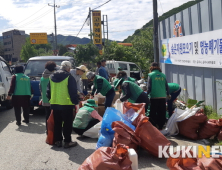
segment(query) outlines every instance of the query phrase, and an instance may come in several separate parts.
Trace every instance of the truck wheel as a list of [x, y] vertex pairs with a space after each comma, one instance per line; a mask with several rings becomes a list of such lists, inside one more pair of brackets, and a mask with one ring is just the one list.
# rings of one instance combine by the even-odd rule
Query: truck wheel
[[6, 102], [6, 106], [5, 104], [6, 108], [7, 110], [8, 108], [8, 110], [13, 108], [11, 100], [7, 101]]

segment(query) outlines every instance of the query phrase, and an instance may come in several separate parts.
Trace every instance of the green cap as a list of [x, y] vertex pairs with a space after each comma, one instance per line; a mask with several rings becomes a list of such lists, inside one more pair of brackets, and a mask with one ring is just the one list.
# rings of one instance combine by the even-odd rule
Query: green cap
[[88, 102], [83, 105], [86, 106], [84, 105], [88, 106], [93, 107], [98, 107], [98, 105], [96, 105], [95, 100], [91, 99], [89, 99], [86, 101]]
[[124, 70], [120, 67], [117, 69], [120, 71]]
[[118, 86], [121, 85], [124, 80], [123, 78], [120, 78], [116, 84], [113, 85], [115, 85], [115, 89], [117, 89]]

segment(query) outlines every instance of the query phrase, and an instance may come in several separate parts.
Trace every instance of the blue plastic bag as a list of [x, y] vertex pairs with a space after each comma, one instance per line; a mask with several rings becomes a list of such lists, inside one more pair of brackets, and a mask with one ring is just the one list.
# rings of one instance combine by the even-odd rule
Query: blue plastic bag
[[101, 128], [101, 134], [98, 140], [96, 149], [103, 146], [106, 147], [111, 147], [114, 136], [115, 131], [112, 130], [112, 123], [116, 121], [121, 121], [131, 128], [131, 129], [135, 130], [135, 126], [133, 126], [127, 116], [123, 114], [119, 111], [113, 108], [109, 107], [110, 108], [107, 108], [105, 113], [103, 117]]
[[131, 108], [131, 109], [127, 111], [124, 115], [126, 115], [130, 123], [131, 123], [137, 118], [139, 114], [136, 112], [135, 111], [135, 110]]

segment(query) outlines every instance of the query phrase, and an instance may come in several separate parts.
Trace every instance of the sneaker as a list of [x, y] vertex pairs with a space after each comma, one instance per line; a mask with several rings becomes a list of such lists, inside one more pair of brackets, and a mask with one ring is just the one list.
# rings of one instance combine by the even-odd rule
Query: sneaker
[[65, 142], [64, 148], [68, 148], [77, 146], [77, 142], [71, 142], [73, 141], [69, 142]]
[[21, 122], [28, 123], [29, 123], [29, 121], [24, 120]]
[[62, 141], [58, 141], [54, 143], [56, 144], [55, 145], [58, 147], [62, 147]]
[[22, 124], [20, 122], [16, 122], [16, 125], [20, 126]]

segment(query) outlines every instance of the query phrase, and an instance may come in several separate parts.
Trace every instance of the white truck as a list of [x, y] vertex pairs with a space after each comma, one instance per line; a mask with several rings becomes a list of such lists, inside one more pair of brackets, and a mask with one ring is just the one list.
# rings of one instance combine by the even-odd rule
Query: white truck
[[0, 58], [0, 102], [1, 106], [5, 106], [7, 109], [11, 109], [12, 107], [11, 102], [10, 100], [6, 100], [6, 96], [7, 97], [11, 82], [12, 76], [12, 72], [9, 66], [5, 60], [1, 57]]
[[119, 71], [118, 69], [120, 66], [122, 70], [126, 72], [128, 77], [131, 77], [136, 79], [137, 80], [144, 79], [143, 70], [140, 69], [135, 63], [131, 62], [122, 61], [108, 60], [107, 62], [106, 60], [106, 65], [108, 69], [111, 76], [113, 77], [117, 75]]

